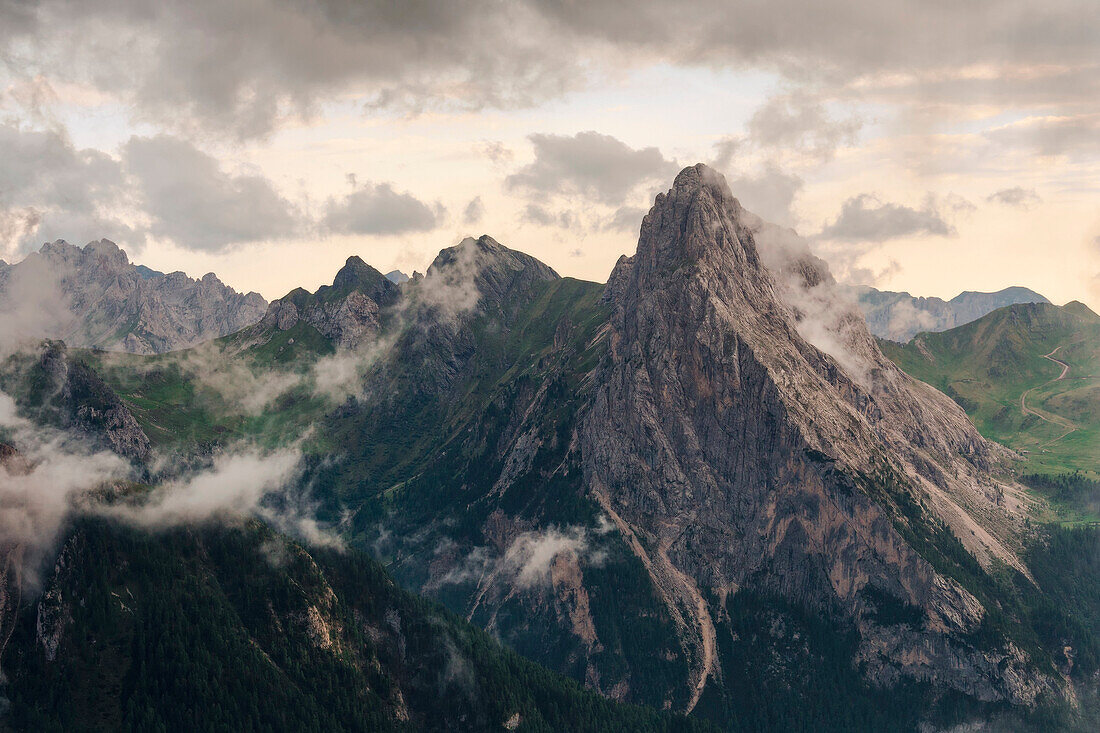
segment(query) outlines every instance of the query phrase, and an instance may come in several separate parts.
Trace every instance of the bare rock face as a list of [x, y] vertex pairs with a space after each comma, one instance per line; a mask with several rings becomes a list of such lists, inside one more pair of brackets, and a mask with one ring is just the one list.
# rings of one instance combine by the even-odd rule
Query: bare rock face
[[232, 333], [261, 319], [268, 304], [258, 293], [239, 294], [210, 273], [197, 281], [180, 272], [165, 274], [131, 264], [125, 252], [106, 239], [79, 248], [60, 240], [47, 244], [21, 262], [0, 268], [0, 309], [5, 317], [25, 322], [24, 337], [62, 339], [71, 346], [96, 347], [148, 354], [179, 349]]
[[46, 419], [65, 429], [73, 430], [87, 438], [94, 444], [135, 462], [144, 463], [150, 457], [151, 445], [148, 437], [125, 404], [95, 372], [84, 363], [70, 359], [66, 346], [58, 342], [47, 342], [42, 348], [35, 367], [45, 378], [39, 380], [36, 389]]
[[332, 286], [324, 286], [312, 294], [300, 288], [271, 303], [259, 326], [261, 330], [274, 328], [280, 331], [288, 331], [302, 321], [310, 325], [340, 348], [350, 349], [377, 335], [382, 327], [380, 306], [390, 303], [396, 296], [398, 289], [396, 285], [357, 256], [352, 256], [337, 274]]
[[[821, 264], [796, 251], [768, 252], [776, 273], [770, 272], [755, 241], [762, 223], [742, 209], [720, 176], [702, 165], [685, 169], [643, 220], [637, 254], [617, 265], [604, 296], [614, 305], [609, 337], [610, 357], [597, 372], [595, 395], [578, 433], [587, 486], [645, 565], [671, 613], [696, 647], [691, 708], [718, 671], [715, 626], [726, 600], [746, 587], [778, 595], [856, 626], [872, 683], [889, 684], [900, 676], [933, 680], [981, 699], [1030, 704], [1054, 683], [1031, 669], [1023, 652], [987, 654], [963, 640], [981, 625], [986, 609], [969, 591], [923, 557], [910, 541], [946, 524], [982, 563], [1004, 562], [1027, 573], [1013, 552], [1021, 530], [1016, 487], [992, 475], [1007, 452], [981, 438], [954, 402], [905, 375], [882, 356], [860, 317], [824, 305], [832, 280]], [[883, 597], [919, 610], [922, 622], [903, 627], [876, 621]]]

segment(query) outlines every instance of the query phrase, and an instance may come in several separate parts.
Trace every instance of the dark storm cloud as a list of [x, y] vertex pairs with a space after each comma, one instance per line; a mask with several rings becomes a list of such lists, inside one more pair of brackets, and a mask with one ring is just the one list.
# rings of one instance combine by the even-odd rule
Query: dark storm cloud
[[1091, 0], [928, 2], [917, 0], [747, 0], [686, 0], [671, 6], [665, 1], [573, 0], [406, 0], [164, 0], [156, 4], [137, 0], [0, 0], [0, 56], [18, 74], [78, 81], [115, 94], [133, 105], [139, 117], [246, 137], [266, 134], [287, 114], [310, 113], [319, 102], [349, 92], [370, 99], [369, 108], [506, 107], [533, 105], [585, 85], [610, 69], [664, 62], [682, 65], [775, 70], [791, 80], [869, 96], [898, 94], [910, 103], [1039, 100], [1047, 106], [1095, 105], [1098, 82], [1096, 49], [1100, 20]]
[[344, 234], [392, 235], [435, 229], [441, 224], [446, 212], [441, 203], [428, 204], [410, 193], [397, 191], [388, 183], [369, 183], [340, 200], [329, 200], [322, 225], [333, 232]]
[[669, 177], [677, 168], [676, 162], [666, 159], [656, 147], [633, 149], [614, 137], [589, 131], [570, 136], [543, 134], [534, 134], [529, 138], [535, 149], [535, 160], [508, 177], [505, 182], [507, 188], [540, 197], [557, 194], [582, 196], [609, 205], [621, 204], [631, 192], [644, 183]]
[[1012, 207], [1026, 209], [1032, 207], [1040, 203], [1041, 199], [1037, 193], [1032, 189], [1027, 189], [1019, 186], [1000, 190], [987, 197], [987, 202], [996, 203]]
[[919, 209], [899, 204], [881, 201], [871, 194], [862, 194], [846, 200], [837, 219], [822, 230], [818, 236], [824, 239], [855, 242], [880, 242], [896, 238], [912, 236], [954, 236], [957, 229], [947, 220], [951, 215], [973, 209], [973, 205], [954, 196], [941, 201], [929, 196]]
[[291, 237], [300, 232], [303, 221], [296, 207], [276, 192], [270, 181], [259, 175], [233, 175], [223, 170], [217, 160], [183, 140], [163, 135], [150, 138], [133, 137], [122, 148], [122, 160], [133, 181], [135, 195], [151, 221], [150, 233], [170, 240], [189, 250], [219, 252], [243, 242]]
[[0, 256], [17, 257], [43, 241], [64, 238], [80, 241], [109, 237], [122, 241], [133, 241], [137, 233], [113, 216], [125, 189], [124, 174], [117, 160], [99, 151], [76, 148], [68, 137], [59, 131], [36, 131], [9, 124], [0, 127]]

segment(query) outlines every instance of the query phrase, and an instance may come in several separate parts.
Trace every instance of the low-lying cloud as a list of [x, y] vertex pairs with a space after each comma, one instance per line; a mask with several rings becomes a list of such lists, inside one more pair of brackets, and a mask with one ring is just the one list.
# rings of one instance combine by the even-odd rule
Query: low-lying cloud
[[[502, 553], [485, 546], [474, 547], [443, 575], [432, 582], [433, 586], [473, 583], [477, 585], [505, 583], [523, 590], [550, 585], [554, 561], [561, 556], [567, 556], [572, 562], [590, 566], [600, 566], [606, 559], [606, 551], [600, 545], [597, 538], [612, 531], [614, 527], [606, 517], [601, 516], [594, 528], [571, 526], [560, 528], [555, 526], [521, 532], [512, 538]], [[458, 548], [452, 540], [446, 539], [435, 549], [438, 556], [452, 553]]]
[[[339, 541], [322, 529], [290, 491], [300, 477], [301, 454], [297, 443], [270, 451], [246, 444], [228, 447], [197, 468], [180, 466], [178, 460], [164, 460], [154, 463], [152, 480], [140, 475], [133, 465], [112, 452], [90, 450], [78, 437], [35, 424], [21, 416], [12, 397], [0, 391], [0, 431], [20, 452], [0, 463], [0, 545], [6, 550], [17, 548], [22, 555], [24, 583], [33, 589], [39, 582], [38, 572], [47, 552], [55, 545], [66, 522], [77, 513], [102, 515], [147, 528], [158, 528], [213, 519], [258, 515], [279, 529], [312, 541], [339, 546]], [[281, 501], [269, 502], [269, 497], [283, 495]]]

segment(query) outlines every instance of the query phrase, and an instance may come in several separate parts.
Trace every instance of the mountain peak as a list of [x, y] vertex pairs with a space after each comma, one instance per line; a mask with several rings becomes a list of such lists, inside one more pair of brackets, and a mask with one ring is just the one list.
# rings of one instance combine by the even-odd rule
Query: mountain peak
[[332, 287], [335, 291], [342, 292], [358, 289], [377, 301], [390, 289], [391, 283], [377, 270], [356, 255], [348, 257], [344, 266], [339, 270], [334, 279]]
[[493, 272], [512, 271], [529, 271], [538, 279], [556, 279], [560, 277], [548, 266], [539, 260], [524, 253], [506, 247], [488, 235], [482, 235], [478, 238], [466, 237], [454, 246], [441, 250], [429, 268], [428, 275], [438, 274], [444, 271], [450, 271], [452, 276], [482, 278]]
[[115, 243], [106, 239], [102, 239], [97, 241], [92, 241], [85, 245], [82, 251], [86, 255], [90, 255], [109, 260], [116, 261], [120, 264], [129, 264], [128, 258], [125, 252]]
[[[760, 270], [759, 258], [751, 232], [742, 219], [746, 212], [732, 194], [724, 177], [702, 163], [684, 168], [676, 178], [671, 189], [656, 196], [653, 206], [642, 222], [637, 253], [630, 263], [622, 262], [616, 268], [629, 267], [639, 282], [647, 282], [651, 276], [662, 276], [689, 264], [696, 264], [705, 259], [713, 260], [714, 269], [727, 273], [743, 274]], [[620, 277], [613, 273], [612, 279]]]

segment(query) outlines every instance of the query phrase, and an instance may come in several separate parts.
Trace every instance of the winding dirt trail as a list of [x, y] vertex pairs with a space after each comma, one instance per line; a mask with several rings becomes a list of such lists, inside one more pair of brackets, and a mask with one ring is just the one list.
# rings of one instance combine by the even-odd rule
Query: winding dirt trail
[[1066, 362], [1053, 357], [1063, 346], [1058, 346], [1050, 352], [1042, 357], [1062, 367], [1062, 372], [1055, 378], [1027, 390], [1022, 393], [1020, 398], [1021, 410], [1024, 415], [1033, 415], [1044, 421], [1064, 428], [1066, 432], [1051, 440], [1039, 446], [1040, 450], [1064, 438], [1077, 430], [1077, 426], [1067, 419], [1053, 414], [1044, 414], [1027, 406], [1026, 399], [1029, 394], [1039, 388], [1064, 379], [1070, 371], [1070, 367]]

